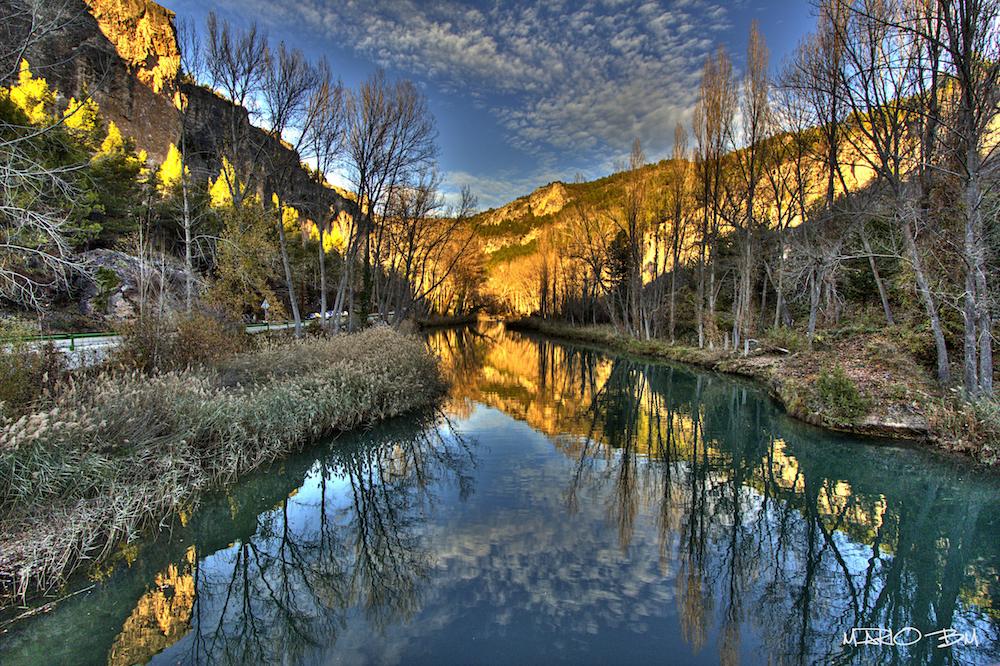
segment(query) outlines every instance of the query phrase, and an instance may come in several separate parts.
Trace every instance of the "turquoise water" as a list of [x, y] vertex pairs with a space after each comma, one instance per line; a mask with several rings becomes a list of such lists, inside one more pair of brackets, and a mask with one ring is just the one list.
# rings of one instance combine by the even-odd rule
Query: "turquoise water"
[[[626, 663], [937, 664], [997, 662], [1000, 590], [1000, 486], [996, 477], [969, 472], [966, 464], [913, 448], [833, 435], [792, 421], [754, 386], [719, 376], [602, 353], [489, 328], [435, 333], [429, 341], [452, 378], [453, 392], [441, 411], [400, 420], [312, 448], [212, 496], [157, 539], [124, 548], [117, 565], [75, 582], [73, 589], [94, 588], [64, 601], [54, 611], [14, 625], [0, 637], [1, 664], [414, 663]], [[864, 646], [863, 627], [888, 629], [898, 644]], [[940, 647], [942, 628], [961, 632], [958, 646]]]

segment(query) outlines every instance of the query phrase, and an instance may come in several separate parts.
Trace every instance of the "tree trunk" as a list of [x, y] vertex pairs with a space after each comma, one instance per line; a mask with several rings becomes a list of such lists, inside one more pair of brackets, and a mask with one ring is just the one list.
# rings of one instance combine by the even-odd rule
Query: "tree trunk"
[[675, 344], [675, 329], [676, 289], [676, 281], [677, 267], [676, 252], [674, 252], [673, 267], [671, 273], [671, 279], [669, 305], [669, 336], [671, 344]]
[[[975, 362], [978, 351], [978, 366], [972, 369], [966, 368], [965, 379], [970, 395], [978, 393], [990, 397], [993, 391], [992, 326], [989, 299], [990, 291], [987, 282], [986, 256], [987, 252], [983, 238], [983, 222], [980, 208], [982, 197], [979, 178], [982, 162], [974, 142], [967, 151], [966, 162], [968, 172], [965, 190], [966, 226], [965, 244], [966, 248], [967, 291], [966, 310], [970, 321], [966, 321], [966, 345], [973, 344], [973, 352], [964, 354], [966, 363]], [[978, 375], [974, 390], [969, 390], [969, 378]]]
[[914, 272], [918, 291], [924, 304], [926, 312], [930, 322], [935, 342], [937, 361], [937, 375], [939, 383], [943, 385], [948, 383], [951, 377], [946, 343], [934, 299], [922, 267], [922, 262], [914, 240], [912, 225], [909, 220], [904, 218], [902, 226], [903, 234]]
[[[967, 266], [965, 281], [965, 292], [963, 298], [963, 321], [964, 327], [963, 352], [963, 386], [968, 397], [974, 397], [978, 392], [979, 388], [978, 365], [978, 338], [977, 334], [978, 316], [976, 305], [976, 286], [972, 266]], [[966, 248], [968, 253], [969, 234], [966, 233]], [[973, 258], [967, 255], [967, 262]]]
[[864, 249], [868, 257], [870, 267], [877, 287], [887, 324], [891, 326], [895, 324], [894, 319], [888, 299], [886, 289], [878, 271], [876, 262], [871, 248], [866, 229], [862, 224], [861, 233], [861, 237]]
[[706, 246], [705, 231], [703, 227], [702, 237], [700, 241], [699, 258], [699, 276], [697, 288], [696, 303], [697, 332], [699, 348], [704, 348], [705, 344], [704, 317]]
[[184, 236], [185, 242], [185, 296], [186, 310], [189, 314], [192, 310], [194, 285], [192, 224], [189, 201], [187, 179], [184, 172], [184, 160], [182, 160], [181, 169], [181, 180]]
[[320, 308], [321, 306], [320, 319], [321, 329], [325, 331], [328, 325], [327, 316], [328, 309], [326, 275], [324, 238], [325, 232], [325, 223], [319, 225], [319, 258], [320, 280]]
[[814, 270], [810, 277], [810, 306], [807, 333], [808, 340], [811, 345], [814, 338], [817, 323], [820, 298], [821, 282], [818, 272]]
[[285, 276], [286, 285], [288, 290], [288, 296], [292, 312], [294, 324], [295, 338], [302, 338], [302, 325], [300, 312], [298, 302], [296, 296], [292, 271], [288, 254], [281, 207], [279, 203], [277, 207], [277, 222], [279, 238], [279, 245]]

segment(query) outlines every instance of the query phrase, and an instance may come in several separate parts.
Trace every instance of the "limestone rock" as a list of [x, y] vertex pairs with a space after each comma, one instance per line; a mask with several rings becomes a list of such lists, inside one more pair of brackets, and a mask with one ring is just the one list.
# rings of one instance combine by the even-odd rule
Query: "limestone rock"
[[98, 249], [81, 254], [87, 270], [75, 286], [81, 312], [85, 314], [119, 321], [133, 318], [137, 313], [143, 287], [151, 298], [159, 299], [162, 292], [165, 311], [179, 308], [184, 301], [185, 275], [183, 266], [176, 260], [170, 257], [156, 257], [144, 266], [139, 257], [114, 250]]
[[564, 185], [559, 182], [555, 182], [538, 189], [529, 196], [529, 207], [533, 216], [540, 217], [559, 212], [564, 208], [569, 199], [567, 191]]

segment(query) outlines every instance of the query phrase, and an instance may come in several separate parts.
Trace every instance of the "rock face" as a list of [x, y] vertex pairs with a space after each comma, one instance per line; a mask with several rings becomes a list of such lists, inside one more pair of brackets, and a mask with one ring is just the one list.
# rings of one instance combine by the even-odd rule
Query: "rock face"
[[140, 82], [152, 89], [156, 93], [172, 97], [175, 92], [181, 59], [176, 36], [173, 13], [157, 4], [143, 0], [85, 0], [101, 31], [114, 46], [118, 54], [130, 67]]
[[[260, 163], [298, 166], [301, 160], [294, 151], [249, 123], [246, 113], [208, 89], [180, 82], [180, 55], [172, 12], [150, 0], [64, 0], [41, 3], [41, 15], [36, 18], [34, 28], [24, 13], [17, 10], [24, 0], [0, 0], [0, 38], [15, 44], [34, 34], [25, 55], [34, 74], [44, 77], [59, 93], [63, 105], [70, 98], [92, 95], [101, 108], [102, 116], [118, 125], [124, 135], [134, 139], [138, 148], [146, 151], [152, 163], [162, 162], [171, 144], [179, 145], [182, 131], [181, 100], [188, 99], [187, 145], [192, 155], [192, 172], [198, 177], [215, 177], [219, 172], [221, 135], [234, 112], [244, 125], [248, 143], [261, 149], [254, 151]], [[314, 183], [302, 169], [293, 168], [288, 182], [258, 184], [279, 193], [284, 200], [308, 211], [318, 205], [332, 205], [341, 211], [350, 209], [352, 203], [334, 190]], [[3, 66], [0, 72], [15, 71]]]
[[[65, 0], [65, 2], [40, 3], [41, 14], [36, 19], [35, 32], [25, 56], [35, 74], [44, 77], [59, 93], [63, 103], [71, 97], [79, 98], [90, 94], [100, 106], [103, 116], [114, 123], [155, 161], [162, 161], [170, 144], [176, 141], [180, 131], [179, 115], [170, 95], [168, 81], [176, 80], [176, 66], [172, 71], [166, 63], [179, 58], [173, 33], [172, 14], [158, 5], [140, 0], [90, 0], [90, 7], [81, 0]], [[4, 27], [5, 36], [13, 43], [21, 42], [33, 30], [18, 11], [19, 0], [0, 0], [0, 15], [12, 17]], [[128, 50], [129, 58], [124, 58], [106, 35], [97, 19], [88, 10], [92, 7], [100, 7], [99, 14], [109, 27], [116, 26], [116, 39], [124, 45], [128, 40], [126, 27], [138, 36], [134, 42], [145, 44]], [[37, 31], [37, 25], [50, 26], [49, 30]], [[147, 54], [144, 59], [138, 54], [145, 50]]]
[[529, 208], [534, 216], [539, 217], [559, 212], [564, 208], [569, 199], [567, 191], [564, 185], [559, 182], [554, 182], [533, 192], [529, 197]]
[[273, 168], [281, 166], [286, 179], [281, 182], [256, 183], [258, 189], [279, 193], [285, 202], [307, 212], [332, 207], [338, 211], [351, 210], [353, 203], [335, 189], [318, 184], [300, 167], [300, 156], [280, 141], [250, 124], [248, 114], [244, 109], [236, 108], [228, 101], [205, 87], [181, 82], [179, 92], [187, 101], [189, 110], [186, 125], [186, 141], [189, 148], [192, 173], [202, 177], [215, 177], [221, 169], [221, 161], [223, 133], [230, 125], [234, 112], [241, 132], [245, 155], [255, 155], [257, 164], [242, 165], [250, 170], [261, 164], [266, 164]]
[[183, 266], [173, 258], [166, 256], [147, 263], [147, 270], [143, 272], [142, 263], [138, 257], [114, 250], [98, 249], [84, 253], [81, 257], [89, 269], [79, 277], [75, 289], [80, 295], [79, 306], [82, 314], [121, 321], [133, 318], [137, 313], [140, 293], [144, 286], [154, 294], [163, 294], [165, 310], [174, 310], [182, 304], [184, 296], [185, 276]]
[[487, 225], [498, 225], [511, 220], [518, 220], [528, 217], [540, 217], [560, 212], [566, 206], [570, 199], [569, 194], [564, 184], [557, 181], [537, 189], [529, 195], [517, 199], [499, 208], [488, 212], [483, 215], [482, 222]]

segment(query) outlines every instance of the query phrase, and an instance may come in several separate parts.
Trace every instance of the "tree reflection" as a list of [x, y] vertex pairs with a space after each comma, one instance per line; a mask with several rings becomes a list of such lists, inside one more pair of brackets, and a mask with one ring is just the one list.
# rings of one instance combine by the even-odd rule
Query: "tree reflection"
[[[723, 378], [488, 329], [436, 333], [428, 342], [443, 360], [454, 388], [449, 413], [467, 417], [478, 403], [493, 406], [549, 436], [561, 485], [530, 490], [540, 524], [500, 525], [479, 533], [456, 533], [437, 553], [465, 567], [462, 590], [475, 598], [447, 598], [452, 615], [434, 617], [443, 623], [492, 603], [507, 618], [536, 620], [543, 612], [559, 634], [618, 626], [623, 617], [639, 625], [648, 615], [677, 616], [677, 630], [693, 652], [731, 664], [750, 657], [776, 664], [925, 664], [988, 663], [997, 660], [1000, 501], [988, 483], [970, 482], [968, 470], [936, 462], [930, 476], [917, 453], [866, 447], [792, 421], [756, 388]], [[299, 491], [269, 493], [269, 511], [251, 504], [252, 525], [228, 533], [249, 535], [227, 548], [217, 543], [194, 569], [196, 596], [189, 632], [171, 655], [197, 664], [322, 660], [322, 652], [360, 618], [376, 632], [412, 620], [427, 602], [432, 552], [423, 532], [439, 505], [471, 494], [475, 461], [452, 427], [440, 419], [385, 432], [368, 445], [339, 447], [313, 465]], [[933, 638], [908, 646], [844, 646], [842, 637], [856, 627], [909, 627], [928, 633], [945, 627], [978, 632], [979, 646], [939, 649]], [[634, 616], [620, 609], [633, 599], [616, 589], [632, 571], [648, 591], [672, 584], [673, 594], [640, 596]], [[606, 538], [622, 552], [593, 561]], [[547, 529], [567, 511], [577, 525]], [[546, 534], [551, 552], [535, 553]], [[606, 574], [607, 561], [617, 561], [621, 570]], [[652, 549], [653, 575], [643, 568]], [[435, 579], [439, 591], [455, 582]], [[527, 471], [514, 480], [538, 479]], [[594, 528], [577, 536], [576, 527]]]
[[361, 608], [372, 626], [380, 629], [409, 618], [420, 606], [420, 590], [430, 568], [429, 555], [420, 530], [423, 515], [435, 502], [434, 492], [453, 482], [461, 498], [473, 492], [468, 469], [473, 463], [471, 451], [443, 417], [414, 428], [412, 424], [378, 435], [373, 442], [334, 449], [314, 465], [301, 489], [284, 499], [278, 507], [257, 517], [257, 529], [251, 538], [202, 560], [195, 574], [197, 599], [185, 659], [190, 663], [250, 663], [301, 662], [319, 647], [333, 643], [352, 608]]
[[[889, 470], [875, 448], [856, 447], [787, 419], [757, 390], [705, 375], [620, 358], [611, 360], [605, 381], [591, 393], [578, 392], [576, 399], [590, 397], [591, 426], [584, 433], [567, 493], [571, 506], [581, 492], [604, 496], [623, 551], [630, 547], [638, 515], [648, 510], [656, 516], [661, 563], [676, 562], [676, 602], [683, 636], [696, 653], [714, 636], [723, 663], [738, 663], [744, 627], [751, 625], [766, 639], [776, 663], [948, 664], [995, 658], [997, 548], [981, 535], [995, 533], [996, 498], [981, 490], [960, 491], [958, 476], [934, 480]], [[842, 636], [855, 627], [914, 627], [925, 634], [947, 627], [978, 632], [980, 646], [940, 649], [933, 637], [910, 646], [860, 647], [842, 644]]]

